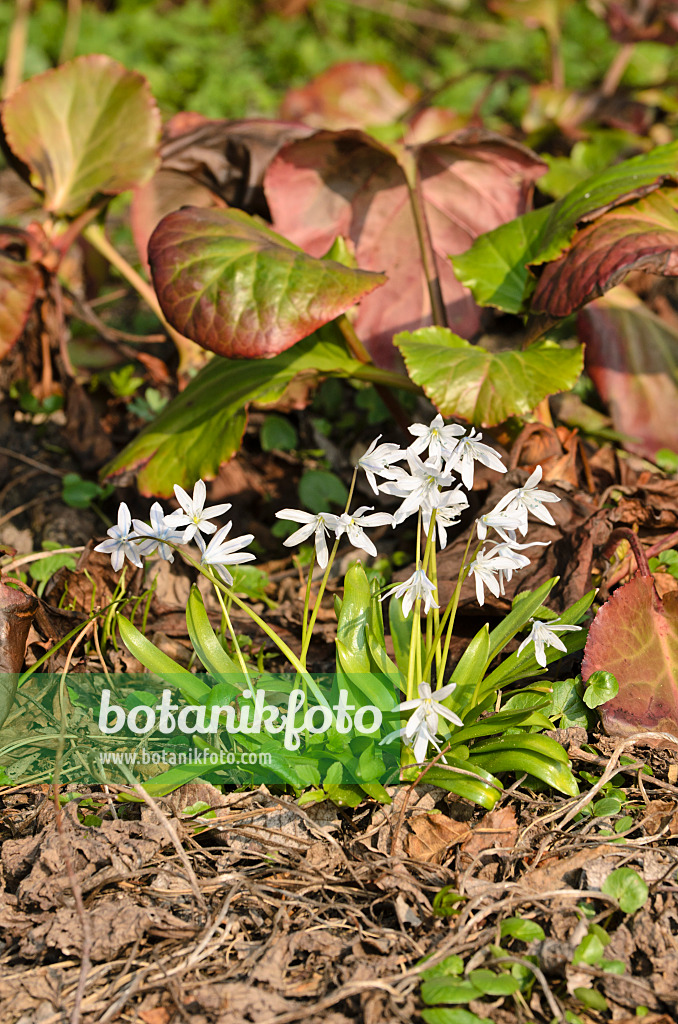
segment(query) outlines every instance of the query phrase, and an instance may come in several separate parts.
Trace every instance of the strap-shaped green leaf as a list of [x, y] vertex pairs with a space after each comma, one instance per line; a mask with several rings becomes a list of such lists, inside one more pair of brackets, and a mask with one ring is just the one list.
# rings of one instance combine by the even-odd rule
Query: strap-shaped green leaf
[[131, 654], [135, 657], [151, 672], [171, 681], [180, 691], [185, 698], [192, 703], [201, 703], [210, 690], [209, 686], [161, 651], [136, 628], [125, 616], [117, 614], [117, 623], [121, 638]]
[[207, 616], [202, 596], [197, 586], [193, 584], [189, 597], [186, 614], [187, 629], [194, 649], [204, 667], [218, 682], [227, 684], [235, 695], [243, 690], [243, 675], [241, 670], [224, 650]]

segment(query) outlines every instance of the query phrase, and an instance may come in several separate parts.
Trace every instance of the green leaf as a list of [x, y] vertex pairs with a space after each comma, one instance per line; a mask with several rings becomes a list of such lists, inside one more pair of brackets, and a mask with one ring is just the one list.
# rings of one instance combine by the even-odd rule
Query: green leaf
[[281, 416], [271, 414], [267, 416], [260, 430], [260, 441], [263, 451], [270, 451], [276, 449], [284, 451], [291, 451], [298, 447], [298, 436], [294, 425], [287, 419]]
[[344, 582], [344, 594], [342, 606], [337, 626], [337, 656], [338, 666], [349, 676], [357, 674], [369, 675], [371, 667], [369, 653], [366, 640], [366, 628], [371, 600], [370, 584], [361, 562], [356, 562], [347, 571]]
[[593, 815], [600, 818], [618, 814], [622, 806], [622, 801], [615, 797], [607, 796], [593, 803]]
[[584, 687], [580, 677], [555, 681], [552, 685], [551, 698], [551, 704], [547, 713], [550, 718], [556, 719], [560, 717], [560, 727], [565, 728], [572, 726], [582, 726], [586, 728], [592, 723], [593, 719], [587, 710], [581, 695]]
[[491, 306], [517, 315], [522, 311], [526, 294], [526, 286], [531, 279], [528, 266], [541, 232], [549, 215], [550, 206], [527, 213], [477, 238], [471, 247], [461, 254], [450, 257], [458, 280], [471, 291], [477, 303], [483, 306]]
[[545, 937], [544, 929], [537, 922], [517, 917], [505, 918], [501, 923], [500, 928], [500, 934], [502, 938], [507, 937], [514, 938], [527, 943], [535, 941], [543, 941]]
[[573, 965], [580, 963], [584, 963], [593, 966], [599, 963], [603, 956], [604, 950], [603, 944], [597, 935], [588, 933], [575, 949], [573, 957]]
[[510, 975], [506, 974], [498, 974], [488, 969], [480, 969], [469, 972], [468, 977], [472, 984], [482, 991], [485, 995], [494, 996], [510, 996], [520, 988], [520, 983]]
[[342, 480], [334, 473], [324, 470], [307, 470], [302, 476], [299, 483], [299, 496], [302, 504], [314, 514], [328, 511], [331, 504], [344, 508], [348, 497], [348, 491]]
[[458, 1003], [467, 1003], [482, 996], [482, 992], [467, 980], [450, 976], [448, 977], [437, 977], [424, 981], [421, 987], [421, 997], [424, 1002], [430, 1005], [441, 1003], [453, 1004]]
[[214, 357], [189, 384], [102, 472], [108, 477], [135, 469], [139, 470], [138, 485], [143, 493], [164, 496], [172, 495], [175, 482], [190, 490], [197, 479], [211, 479], [217, 475], [220, 465], [232, 458], [239, 448], [246, 423], [246, 408], [250, 402], [274, 402], [280, 398], [291, 381], [300, 373], [311, 379], [326, 376], [362, 376], [369, 369], [349, 355], [344, 344], [334, 340], [334, 329], [329, 329], [302, 342], [271, 360], [234, 360]]
[[[452, 954], [433, 966], [422, 971], [420, 977], [424, 980], [434, 977], [449, 976], [458, 976], [462, 974], [464, 969], [464, 962], [462, 958], [456, 954]], [[419, 962], [424, 966], [428, 957]], [[459, 897], [462, 901], [464, 897]], [[451, 887], [445, 887], [446, 890]]]
[[117, 614], [116, 620], [122, 641], [130, 652], [135, 657], [151, 672], [171, 681], [191, 704], [199, 704], [210, 692], [209, 686], [161, 651], [149, 640], [122, 614]]
[[556, 259], [566, 248], [579, 224], [593, 220], [607, 210], [629, 199], [646, 195], [658, 188], [667, 180], [678, 181], [678, 141], [656, 148], [649, 153], [637, 156], [608, 168], [602, 172], [585, 179], [560, 200], [548, 208], [549, 212], [530, 258], [531, 264], [536, 265]]
[[336, 785], [325, 785], [324, 789], [330, 800], [339, 806], [357, 807], [362, 802], [363, 796], [362, 791], [360, 786], [355, 786], [338, 784]]
[[[518, 774], [525, 772], [539, 778], [548, 785], [569, 796], [577, 796], [579, 791], [576, 781], [568, 765], [532, 750], [521, 749], [516, 745], [516, 749], [477, 753], [473, 752], [469, 760], [472, 767], [481, 767], [495, 774], [503, 772], [512, 772]], [[524, 738], [516, 736], [514, 739], [518, 740]]]
[[220, 355], [235, 358], [266, 358], [277, 355], [351, 307], [361, 298], [386, 281], [385, 275], [345, 267], [339, 263], [313, 257], [242, 210], [187, 207], [164, 216], [150, 238], [148, 249], [153, 283], [162, 309], [169, 323], [185, 336]]
[[[502, 794], [503, 788], [500, 782], [482, 767], [468, 761], [456, 760], [446, 753], [446, 761], [453, 767], [458, 767], [475, 774], [466, 775], [446, 770], [435, 766], [426, 773], [425, 782], [437, 786], [490, 810], [494, 807]], [[420, 769], [405, 769], [404, 778], [409, 781], [418, 777]]]
[[609, 672], [600, 670], [593, 673], [587, 681], [587, 685], [583, 695], [583, 702], [591, 709], [595, 708], [605, 703], [615, 697], [619, 691], [619, 685], [614, 675]]
[[620, 908], [624, 913], [631, 914], [640, 909], [646, 903], [649, 893], [648, 886], [634, 869], [623, 867], [610, 872], [601, 887], [602, 892], [613, 897], [618, 901]]
[[244, 685], [243, 672], [225, 651], [211, 625], [204, 606], [203, 599], [198, 587], [194, 584], [191, 588], [186, 613], [187, 630], [193, 647], [202, 664], [215, 680], [226, 685], [231, 692], [230, 697], [242, 692]]
[[476, 687], [482, 680], [489, 660], [490, 645], [489, 624], [486, 623], [469, 644], [455, 668], [450, 681], [456, 684], [455, 691], [443, 702], [449, 709], [461, 714], [468, 709], [473, 711], [473, 698]]
[[97, 194], [114, 195], [149, 181], [156, 168], [160, 126], [160, 116], [146, 80], [109, 57], [97, 54], [80, 57], [28, 80], [16, 89], [4, 104], [2, 119], [10, 149], [31, 171], [31, 184], [45, 193], [45, 209], [60, 216], [75, 216], [87, 207]]
[[602, 1012], [606, 1011], [609, 1008], [607, 1002], [603, 995], [593, 988], [578, 987], [573, 990], [573, 995], [588, 1008]]
[[438, 1008], [423, 1009], [420, 1014], [423, 1020], [428, 1024], [493, 1024], [489, 1018], [482, 1018], [470, 1011], [459, 1007], [451, 1009], [444, 1007], [436, 1007]]
[[513, 749], [522, 751], [529, 750], [567, 765], [569, 762], [567, 753], [561, 745], [551, 737], [538, 734], [509, 734], [490, 740], [483, 740], [473, 748], [473, 754]]
[[521, 351], [490, 352], [478, 345], [473, 345], [446, 328], [428, 327], [412, 332], [402, 332], [394, 337], [394, 343], [401, 351], [411, 379], [422, 387], [427, 396], [444, 416], [462, 417], [477, 426], [495, 426], [512, 416], [529, 413], [544, 397], [572, 388], [583, 368], [583, 350], [581, 346], [565, 349], [552, 341], [542, 340]]

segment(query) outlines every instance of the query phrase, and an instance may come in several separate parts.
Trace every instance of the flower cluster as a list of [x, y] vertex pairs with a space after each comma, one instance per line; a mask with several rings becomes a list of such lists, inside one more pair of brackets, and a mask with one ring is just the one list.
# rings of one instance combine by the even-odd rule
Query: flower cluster
[[[412, 749], [417, 761], [423, 761], [430, 745], [441, 751], [436, 738], [440, 718], [460, 727], [463, 721], [442, 703], [454, 690], [454, 684], [442, 685], [457, 599], [440, 615], [435, 571], [435, 550], [447, 547], [447, 530], [457, 525], [469, 505], [467, 491], [472, 488], [476, 462], [499, 473], [507, 472], [496, 450], [482, 442], [482, 434], [453, 424], [447, 426], [439, 414], [428, 425], [414, 424], [409, 429], [415, 440], [406, 449], [377, 437], [358, 461], [355, 471], [364, 470], [371, 491], [400, 500], [394, 513], [377, 512], [367, 504], [350, 513], [350, 499], [343, 514], [284, 509], [275, 516], [300, 525], [283, 543], [290, 548], [313, 538], [315, 557], [325, 574], [308, 630], [305, 610], [303, 659], [331, 564], [328, 539], [333, 538], [335, 548], [341, 538], [373, 557], [378, 551], [365, 530], [381, 526], [396, 527], [415, 514], [428, 541], [422, 558], [418, 539], [415, 571], [408, 579], [389, 588], [383, 595], [401, 599], [405, 617], [414, 609], [406, 700], [397, 707], [413, 713], [399, 733]], [[252, 533], [227, 540], [233, 522], [218, 528], [212, 520], [228, 512], [230, 503], [205, 507], [206, 487], [201, 479], [195, 485], [192, 496], [176, 484], [174, 489], [180, 508], [166, 515], [158, 501], [151, 507], [150, 524], [131, 518], [127, 504], [120, 504], [117, 524], [108, 530], [108, 538], [94, 549], [111, 555], [114, 570], [120, 571], [126, 558], [136, 566], [142, 566], [142, 558], [154, 553], [171, 562], [176, 548], [193, 540], [200, 552], [199, 566], [214, 568], [228, 587], [234, 583], [228, 567], [253, 560], [253, 553], [243, 550], [254, 540]], [[555, 524], [547, 505], [559, 497], [538, 488], [543, 472], [538, 465], [523, 486], [510, 490], [493, 509], [475, 520], [476, 546], [466, 563], [470, 540], [461, 568], [456, 594], [465, 578], [473, 575], [478, 603], [484, 605], [486, 590], [499, 598], [513, 573], [530, 565], [525, 550], [541, 544], [518, 542], [527, 535], [529, 514], [545, 523]], [[546, 646], [567, 650], [557, 633], [581, 627], [536, 621], [518, 649], [519, 655], [532, 643], [537, 663], [546, 668]], [[421, 606], [425, 614], [434, 613], [436, 637], [421, 665], [419, 631]], [[437, 648], [438, 684], [434, 692], [430, 686], [431, 661]], [[447, 622], [448, 638], [441, 656], [442, 630]], [[412, 696], [418, 674], [418, 697]]]
[[[178, 484], [174, 489], [180, 508], [166, 515], [158, 501], [152, 505], [149, 525], [137, 519], [132, 520], [128, 507], [124, 502], [119, 505], [118, 523], [107, 531], [108, 539], [96, 546], [93, 550], [110, 554], [114, 571], [120, 571], [126, 556], [137, 568], [143, 565], [142, 558], [155, 552], [169, 562], [173, 561], [173, 547], [195, 540], [200, 552], [200, 566], [214, 568], [227, 585], [232, 585], [233, 579], [227, 567], [253, 560], [254, 554], [242, 550], [255, 538], [250, 534], [225, 541], [233, 525], [231, 521], [220, 529], [210, 520], [229, 511], [231, 504], [222, 504], [205, 508], [206, 486], [201, 479], [194, 486], [192, 499]], [[203, 534], [213, 535], [208, 543], [204, 541]]]

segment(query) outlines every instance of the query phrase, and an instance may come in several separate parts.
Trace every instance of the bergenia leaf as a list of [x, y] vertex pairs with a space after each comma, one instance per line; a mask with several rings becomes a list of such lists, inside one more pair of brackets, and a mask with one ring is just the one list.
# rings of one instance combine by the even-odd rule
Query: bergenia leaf
[[363, 296], [384, 283], [385, 275], [350, 268], [330, 260], [316, 259], [242, 211], [188, 207], [168, 215], [159, 223], [149, 241], [149, 259], [154, 285], [165, 316], [176, 329], [202, 346], [229, 358], [267, 358], [279, 354], [355, 304]]
[[579, 313], [578, 326], [580, 337], [585, 344], [586, 369], [609, 411], [615, 430], [625, 435], [624, 448], [654, 461], [657, 451], [665, 447], [678, 452], [678, 417], [667, 416], [666, 410], [678, 407], [678, 332], [672, 324], [652, 311], [635, 293], [625, 286], [620, 286]]
[[657, 192], [639, 201], [611, 210], [590, 225], [577, 232], [566, 254], [544, 267], [531, 301], [532, 310], [560, 319], [565, 317], [618, 284], [632, 270], [641, 270], [672, 276], [678, 275], [678, 214], [669, 200], [671, 193]]
[[586, 682], [597, 670], [612, 673], [619, 685], [619, 694], [601, 706], [599, 711], [605, 730], [610, 734], [626, 735], [640, 731], [665, 731], [678, 736], [678, 594], [669, 593], [660, 601], [651, 577], [637, 576], [615, 591], [598, 612], [590, 628], [582, 668], [582, 677]]
[[[531, 151], [496, 134], [478, 129], [466, 129], [420, 144], [407, 144], [390, 149], [360, 131], [321, 132], [283, 147], [266, 172], [265, 190], [275, 229], [314, 255], [324, 254], [338, 234], [352, 240], [359, 266], [388, 274], [388, 282], [378, 294], [362, 300], [354, 326], [376, 364], [392, 368], [396, 362], [391, 340], [396, 332], [433, 322], [429, 279], [433, 275], [440, 290], [450, 326], [462, 336], [472, 337], [481, 325], [480, 312], [454, 274], [448, 256], [466, 250], [475, 238], [526, 210], [534, 182], [546, 167]], [[424, 221], [433, 252], [431, 268], [422, 252], [420, 216]], [[417, 215], [414, 210], [412, 195], [416, 195]]]
[[160, 130], [160, 116], [146, 80], [107, 56], [87, 55], [31, 78], [16, 89], [5, 101], [1, 118], [11, 151], [30, 169], [32, 184], [45, 194], [45, 206], [48, 211], [63, 216], [76, 216], [99, 194], [114, 195], [150, 180], [157, 164], [156, 154]]
[[445, 328], [430, 327], [411, 332], [403, 332], [394, 337], [394, 343], [402, 352], [410, 376], [423, 390], [444, 416], [459, 416], [478, 426], [494, 426], [512, 416], [528, 413], [545, 397], [573, 386], [583, 367], [583, 350], [581, 346], [565, 349], [550, 341], [541, 341], [524, 350], [493, 353], [477, 345], [473, 345]]
[[0, 253], [0, 359], [4, 358], [22, 334], [41, 284], [41, 274], [37, 267], [30, 263], [16, 261]]

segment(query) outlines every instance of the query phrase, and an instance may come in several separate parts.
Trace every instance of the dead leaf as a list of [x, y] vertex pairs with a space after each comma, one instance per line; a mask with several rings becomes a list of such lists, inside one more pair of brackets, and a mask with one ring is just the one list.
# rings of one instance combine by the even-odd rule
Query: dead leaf
[[518, 831], [515, 811], [512, 806], [505, 806], [489, 812], [481, 820], [469, 833], [467, 838], [463, 841], [461, 849], [471, 860], [484, 850], [494, 848], [507, 848], [512, 849], [517, 838]]
[[413, 816], [408, 823], [412, 834], [407, 837], [405, 844], [408, 856], [420, 861], [440, 863], [451, 846], [462, 841], [470, 832], [468, 824], [456, 821], [440, 813]]

